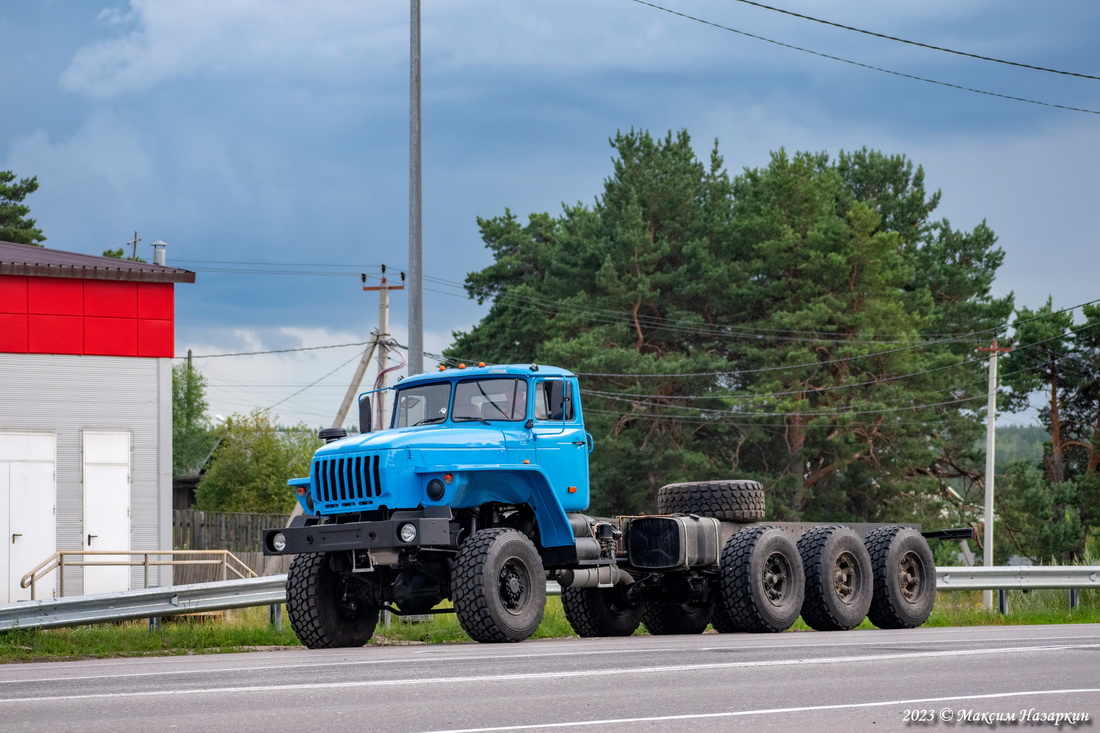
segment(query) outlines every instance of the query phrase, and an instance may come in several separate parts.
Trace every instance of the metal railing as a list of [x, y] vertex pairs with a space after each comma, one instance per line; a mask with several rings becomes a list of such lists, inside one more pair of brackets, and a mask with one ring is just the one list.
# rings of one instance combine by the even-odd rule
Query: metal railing
[[0, 606], [0, 631], [19, 629], [41, 629], [178, 615], [286, 603], [286, 575], [117, 592], [113, 593], [30, 601]]
[[[228, 550], [158, 550], [154, 551], [66, 551], [58, 552], [34, 568], [21, 578], [20, 587], [31, 589], [31, 600], [36, 600], [36, 583], [55, 570], [59, 570], [58, 596], [65, 597], [65, 569], [70, 567], [107, 566], [144, 567], [144, 579], [143, 588], [149, 588], [149, 573], [151, 567], [184, 565], [195, 566], [207, 565], [220, 567], [220, 580], [227, 581], [232, 575], [240, 579], [257, 577], [256, 573], [245, 563]], [[207, 559], [174, 559], [179, 555], [200, 555]], [[170, 556], [170, 560], [155, 560], [150, 557]], [[88, 560], [88, 557], [108, 557], [112, 559]], [[128, 556], [129, 560], [114, 559]], [[73, 561], [74, 556], [84, 559]]]
[[974, 590], [1047, 589], [1077, 589], [1100, 588], [1100, 566], [1016, 566], [937, 567], [937, 591]]
[[[0, 606], [0, 631], [22, 628], [49, 628], [124, 620], [149, 618], [257, 606], [282, 604], [286, 602], [286, 574], [265, 577], [129, 591], [107, 594], [22, 602]], [[1076, 590], [1100, 587], [1100, 566], [1015, 566], [1011, 567], [937, 567], [937, 591], [1032, 589], [1048, 588]], [[554, 581], [547, 583], [547, 595], [560, 595], [560, 585]]]

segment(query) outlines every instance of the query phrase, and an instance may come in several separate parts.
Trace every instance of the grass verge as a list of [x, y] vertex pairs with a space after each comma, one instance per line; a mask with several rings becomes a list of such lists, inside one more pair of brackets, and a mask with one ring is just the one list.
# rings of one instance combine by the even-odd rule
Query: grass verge
[[[62, 629], [0, 632], [0, 663], [43, 661], [64, 661], [100, 658], [225, 653], [301, 646], [284, 615], [282, 629], [276, 629], [269, 623], [268, 608], [240, 609], [215, 616], [184, 617], [163, 623], [160, 629], [151, 632], [146, 621], [85, 626]], [[1009, 615], [983, 609], [981, 591], [939, 593], [935, 610], [925, 626], [971, 626], [1100, 623], [1100, 591], [1086, 590], [1080, 592], [1080, 605], [1075, 609], [1068, 608], [1068, 591], [1009, 591]], [[380, 623], [370, 645], [392, 645], [470, 641], [453, 614], [438, 614], [423, 622], [407, 623], [394, 616], [388, 626]], [[549, 598], [544, 619], [533, 638], [558, 638], [575, 636], [564, 615], [559, 597]], [[800, 619], [791, 630], [810, 630]], [[874, 629], [866, 620], [859, 629]]]

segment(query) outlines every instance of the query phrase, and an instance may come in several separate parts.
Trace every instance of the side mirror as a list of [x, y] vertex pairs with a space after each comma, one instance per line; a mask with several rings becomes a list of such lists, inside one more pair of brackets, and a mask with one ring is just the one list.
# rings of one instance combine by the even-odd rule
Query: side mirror
[[360, 433], [370, 433], [372, 430], [372, 409], [371, 402], [369, 395], [363, 394], [359, 396], [358, 406], [359, 418], [359, 425]]

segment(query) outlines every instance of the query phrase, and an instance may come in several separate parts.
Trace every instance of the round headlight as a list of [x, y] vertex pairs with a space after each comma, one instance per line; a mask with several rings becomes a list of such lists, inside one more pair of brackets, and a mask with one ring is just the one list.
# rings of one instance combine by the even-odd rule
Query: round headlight
[[272, 538], [272, 546], [275, 551], [282, 552], [286, 546], [286, 538], [284, 534], [280, 532], [275, 534]]
[[417, 533], [416, 525], [409, 523], [404, 523], [399, 528], [399, 538], [406, 543], [411, 543], [416, 539]]
[[443, 497], [445, 490], [445, 485], [440, 479], [433, 479], [427, 483], [426, 491], [428, 498], [434, 501], [439, 501]]

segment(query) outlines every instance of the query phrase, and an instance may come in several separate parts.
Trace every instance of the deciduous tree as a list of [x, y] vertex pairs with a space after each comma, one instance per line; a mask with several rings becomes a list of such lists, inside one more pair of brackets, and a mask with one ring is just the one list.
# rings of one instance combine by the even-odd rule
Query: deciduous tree
[[312, 455], [321, 443], [304, 424], [281, 430], [272, 422], [270, 413], [256, 409], [249, 415], [233, 415], [218, 430], [220, 441], [209, 466], [198, 485], [196, 493], [196, 508], [204, 510], [235, 512], [286, 513], [292, 509], [295, 501], [294, 494], [287, 487], [288, 477], [308, 476]]

